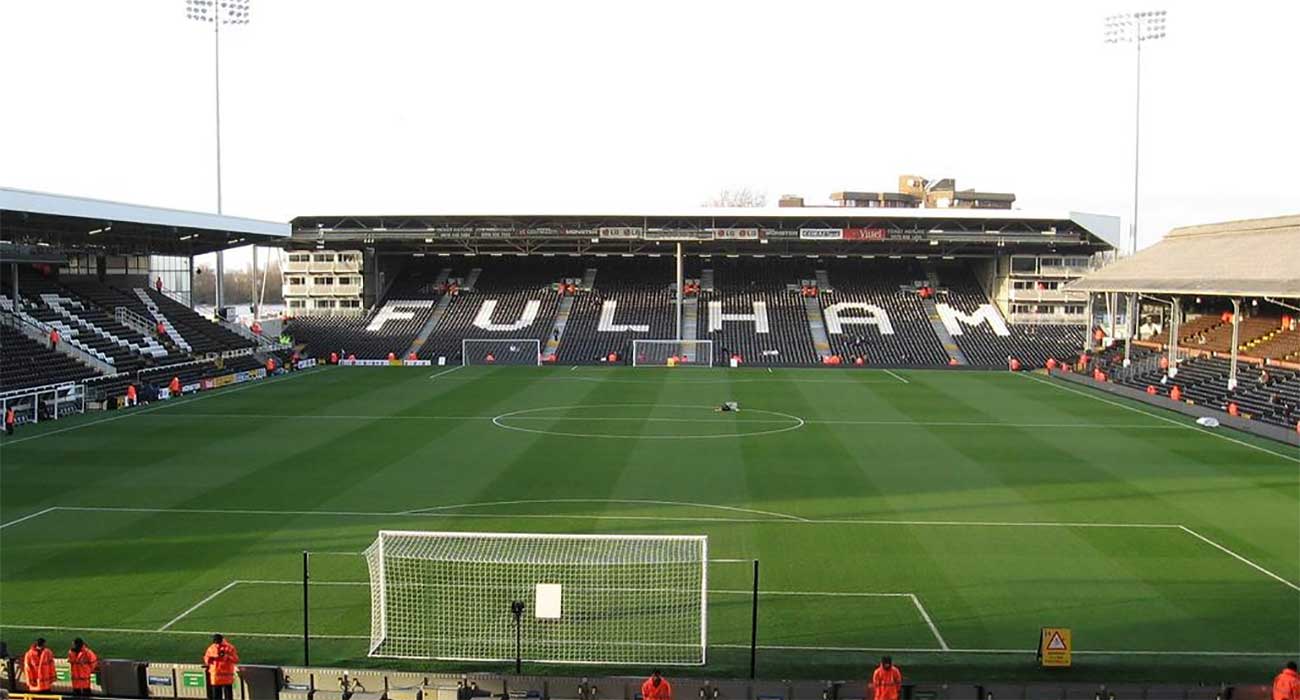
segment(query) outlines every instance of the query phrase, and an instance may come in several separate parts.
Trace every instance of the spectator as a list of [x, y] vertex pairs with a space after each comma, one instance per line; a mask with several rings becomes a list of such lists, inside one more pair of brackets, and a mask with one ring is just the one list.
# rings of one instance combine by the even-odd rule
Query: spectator
[[71, 671], [71, 680], [74, 696], [90, 696], [91, 679], [98, 667], [98, 656], [79, 637], [74, 639], [72, 646], [68, 654], [68, 661]]
[[641, 692], [644, 700], [672, 700], [672, 691], [671, 684], [661, 676], [661, 672], [656, 668], [647, 680], [642, 683]]
[[888, 656], [883, 656], [880, 664], [873, 673], [870, 688], [874, 700], [899, 700], [902, 681], [902, 675], [900, 669], [892, 664], [892, 658]]
[[233, 684], [239, 660], [238, 653], [234, 645], [225, 640], [221, 634], [213, 634], [212, 642], [207, 648], [203, 656], [203, 665], [207, 668], [208, 690], [208, 699], [213, 700], [233, 700]]
[[1272, 700], [1300, 700], [1300, 673], [1298, 675], [1297, 664], [1294, 660], [1287, 663], [1284, 669], [1275, 677], [1272, 688]]
[[25, 679], [28, 690], [33, 693], [46, 693], [51, 690], [55, 677], [54, 657], [52, 652], [47, 646], [44, 638], [37, 638], [32, 645], [24, 655], [22, 661], [22, 673]]

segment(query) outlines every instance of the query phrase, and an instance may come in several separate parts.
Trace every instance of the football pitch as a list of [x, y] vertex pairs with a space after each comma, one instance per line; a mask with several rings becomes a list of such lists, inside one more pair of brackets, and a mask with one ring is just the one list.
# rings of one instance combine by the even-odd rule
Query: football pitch
[[[438, 367], [432, 368], [322, 368], [119, 413], [91, 414], [23, 429], [0, 445], [0, 635], [15, 649], [42, 633], [58, 651], [79, 634], [106, 657], [195, 662], [212, 631], [230, 635], [248, 663], [302, 663], [302, 552], [311, 550], [310, 624], [312, 665], [450, 669], [439, 664], [367, 658], [370, 600], [362, 552], [381, 529], [709, 536], [708, 663], [672, 672], [714, 678], [748, 674], [753, 559], [761, 561], [758, 675], [791, 678], [860, 677], [879, 653], [891, 653], [912, 678], [1040, 678], [1032, 652], [1041, 626], [1070, 627], [1076, 647], [1075, 669], [1052, 677], [1259, 682], [1300, 652], [1300, 452], [1284, 445], [1195, 426], [1189, 419], [1033, 375], [955, 371]], [[740, 403], [736, 414], [715, 411], [724, 400]], [[645, 671], [602, 667], [582, 673]]]

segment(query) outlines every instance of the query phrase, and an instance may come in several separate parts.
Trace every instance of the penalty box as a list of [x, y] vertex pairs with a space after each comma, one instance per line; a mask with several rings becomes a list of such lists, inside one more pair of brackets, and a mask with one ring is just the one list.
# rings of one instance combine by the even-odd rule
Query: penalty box
[[[839, 592], [831, 591], [761, 591], [759, 603], [759, 640], [760, 646], [943, 649], [947, 644], [929, 628], [917, 597], [908, 593]], [[302, 627], [302, 582], [289, 580], [237, 580], [216, 589], [220, 594], [204, 598], [166, 631], [199, 632], [220, 629], [232, 636], [273, 635], [299, 639]], [[310, 631], [313, 638], [355, 640], [359, 656], [364, 654], [370, 623], [370, 595], [368, 581], [313, 581], [310, 585]], [[747, 648], [749, 644], [752, 593], [742, 589], [718, 589], [709, 591], [709, 646]]]

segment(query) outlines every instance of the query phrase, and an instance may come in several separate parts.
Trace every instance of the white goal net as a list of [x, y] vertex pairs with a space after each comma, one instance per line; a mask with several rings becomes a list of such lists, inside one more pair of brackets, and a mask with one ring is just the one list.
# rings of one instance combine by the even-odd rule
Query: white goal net
[[463, 339], [462, 344], [462, 365], [527, 365], [536, 366], [541, 364], [540, 340], [533, 339]]
[[632, 354], [633, 366], [713, 367], [713, 342], [709, 340], [645, 340], [639, 339], [633, 341]]
[[394, 531], [382, 531], [366, 551], [372, 606], [369, 656], [379, 657], [468, 661], [506, 661], [515, 659], [515, 620], [511, 604], [522, 602], [521, 659], [543, 663], [681, 665], [704, 664], [707, 632], [707, 536], [572, 535]]

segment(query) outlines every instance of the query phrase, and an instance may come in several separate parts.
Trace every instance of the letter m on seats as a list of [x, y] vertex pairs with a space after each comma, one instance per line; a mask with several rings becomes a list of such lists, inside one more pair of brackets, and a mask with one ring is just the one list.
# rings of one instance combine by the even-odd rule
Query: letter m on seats
[[1010, 333], [1000, 313], [992, 305], [982, 304], [974, 311], [968, 314], [953, 308], [948, 303], [937, 303], [936, 309], [945, 327], [951, 336], [963, 335], [962, 324], [974, 327], [986, 322], [995, 335], [1009, 337]]

